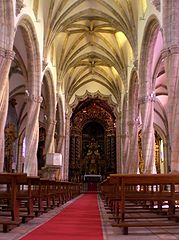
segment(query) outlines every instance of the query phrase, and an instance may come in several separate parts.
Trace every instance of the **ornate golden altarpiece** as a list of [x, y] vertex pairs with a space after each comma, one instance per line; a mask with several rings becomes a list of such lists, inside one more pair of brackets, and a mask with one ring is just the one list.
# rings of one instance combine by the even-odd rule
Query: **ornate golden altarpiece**
[[69, 171], [69, 179], [73, 181], [77, 181], [79, 182], [83, 181], [85, 175], [101, 175], [104, 179], [108, 174], [116, 172], [116, 136], [115, 121], [115, 117], [112, 110], [107, 103], [107, 102], [98, 98], [87, 98], [87, 99], [79, 103], [77, 107], [73, 110], [73, 114], [71, 118], [70, 141], [70, 148]]

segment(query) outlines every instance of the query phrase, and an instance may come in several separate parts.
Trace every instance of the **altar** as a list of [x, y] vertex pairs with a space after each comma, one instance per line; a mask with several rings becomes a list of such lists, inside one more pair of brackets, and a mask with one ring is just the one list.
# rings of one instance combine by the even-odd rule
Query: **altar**
[[102, 177], [101, 175], [89, 174], [88, 175], [84, 175], [84, 183], [85, 191], [95, 192], [98, 191], [98, 184], [102, 181]]
[[84, 182], [88, 182], [89, 184], [89, 182], [98, 183], [102, 181], [102, 176], [100, 175], [90, 174], [86, 174], [88, 175], [84, 175]]

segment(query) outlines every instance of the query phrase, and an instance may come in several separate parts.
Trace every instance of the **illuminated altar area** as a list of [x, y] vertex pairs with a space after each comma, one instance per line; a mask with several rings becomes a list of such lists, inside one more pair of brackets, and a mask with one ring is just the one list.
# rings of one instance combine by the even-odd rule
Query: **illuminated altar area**
[[98, 97], [94, 98], [90, 98], [90, 97], [80, 102], [74, 110], [71, 118], [70, 141], [70, 145], [69, 178], [71, 181], [84, 182], [85, 176], [91, 176], [91, 181], [95, 180], [94, 176], [101, 176], [97, 179], [103, 180], [108, 174], [116, 172], [116, 136], [115, 121], [115, 117], [112, 110], [108, 104], [107, 101], [99, 99]]

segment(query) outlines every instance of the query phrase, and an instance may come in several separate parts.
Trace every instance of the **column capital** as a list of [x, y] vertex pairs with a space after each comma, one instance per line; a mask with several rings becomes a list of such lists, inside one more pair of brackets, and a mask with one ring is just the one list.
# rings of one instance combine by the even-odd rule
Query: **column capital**
[[165, 48], [161, 51], [162, 57], [165, 58], [169, 56], [170, 55], [175, 54], [179, 54], [179, 45], [174, 44], [170, 46], [166, 48]]
[[135, 119], [128, 121], [128, 126], [139, 126], [140, 124], [140, 118], [138, 117], [134, 120]]
[[16, 15], [17, 17], [23, 7], [26, 6], [24, 4], [24, 0], [17, 0], [16, 3]]
[[173, 54], [179, 54], [179, 45], [178, 44], [176, 45], [171, 45], [169, 48], [170, 53]]
[[42, 70], [44, 71], [48, 65], [47, 59], [46, 61], [45, 58], [42, 62]]
[[165, 48], [161, 50], [161, 54], [163, 59], [167, 57], [169, 54], [169, 49], [167, 48]]
[[15, 53], [14, 51], [5, 49], [0, 47], [0, 56], [4, 58], [6, 58], [12, 60], [14, 59]]
[[133, 61], [134, 68], [137, 69], [138, 69], [139, 63], [138, 59], [137, 59]]
[[52, 125], [56, 125], [57, 121], [55, 120], [49, 120], [48, 123]]
[[159, 12], [160, 12], [161, 8], [161, 5], [160, 0], [153, 0], [152, 3]]
[[135, 120], [131, 120], [130, 121], [129, 120], [127, 124], [129, 125], [127, 126], [133, 126], [135, 124]]
[[130, 136], [129, 135], [128, 133], [123, 133], [125, 134], [120, 134], [120, 138], [125, 139], [125, 138]]
[[41, 96], [37, 96], [33, 94], [29, 95], [29, 100], [34, 102], [41, 103], [42, 103], [43, 99]]
[[151, 102], [155, 102], [156, 101], [156, 97], [155, 92], [150, 93], [149, 95], [145, 96], [141, 96], [139, 99], [139, 104], [144, 104], [150, 101]]
[[65, 135], [59, 135], [59, 137], [64, 139], [65, 137]]

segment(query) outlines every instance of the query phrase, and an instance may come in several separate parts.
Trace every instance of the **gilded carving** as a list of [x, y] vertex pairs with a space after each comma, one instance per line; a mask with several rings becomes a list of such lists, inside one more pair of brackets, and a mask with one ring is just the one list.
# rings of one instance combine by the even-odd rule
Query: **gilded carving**
[[[116, 171], [116, 139], [115, 118], [111, 109], [105, 102], [98, 99], [89, 98], [85, 100], [76, 107], [73, 112], [74, 112], [71, 119], [70, 144], [70, 154], [69, 175], [71, 180], [83, 179], [84, 174], [100, 174], [103, 176]], [[86, 129], [84, 133], [84, 129]]]
[[[157, 173], [161, 173], [160, 162], [160, 146], [161, 138], [155, 130], [155, 163], [156, 171]], [[142, 173], [144, 172], [144, 160], [142, 154], [142, 132], [140, 131], [138, 135], [138, 144], [139, 150], [138, 148], [139, 154], [139, 172]]]
[[16, 138], [17, 138], [16, 133], [15, 125], [12, 123], [10, 123], [6, 126], [5, 131], [5, 158], [4, 167], [4, 171], [8, 172], [12, 172], [13, 171], [12, 167], [13, 163], [13, 158], [15, 153], [14, 148], [16, 146], [14, 146]]

